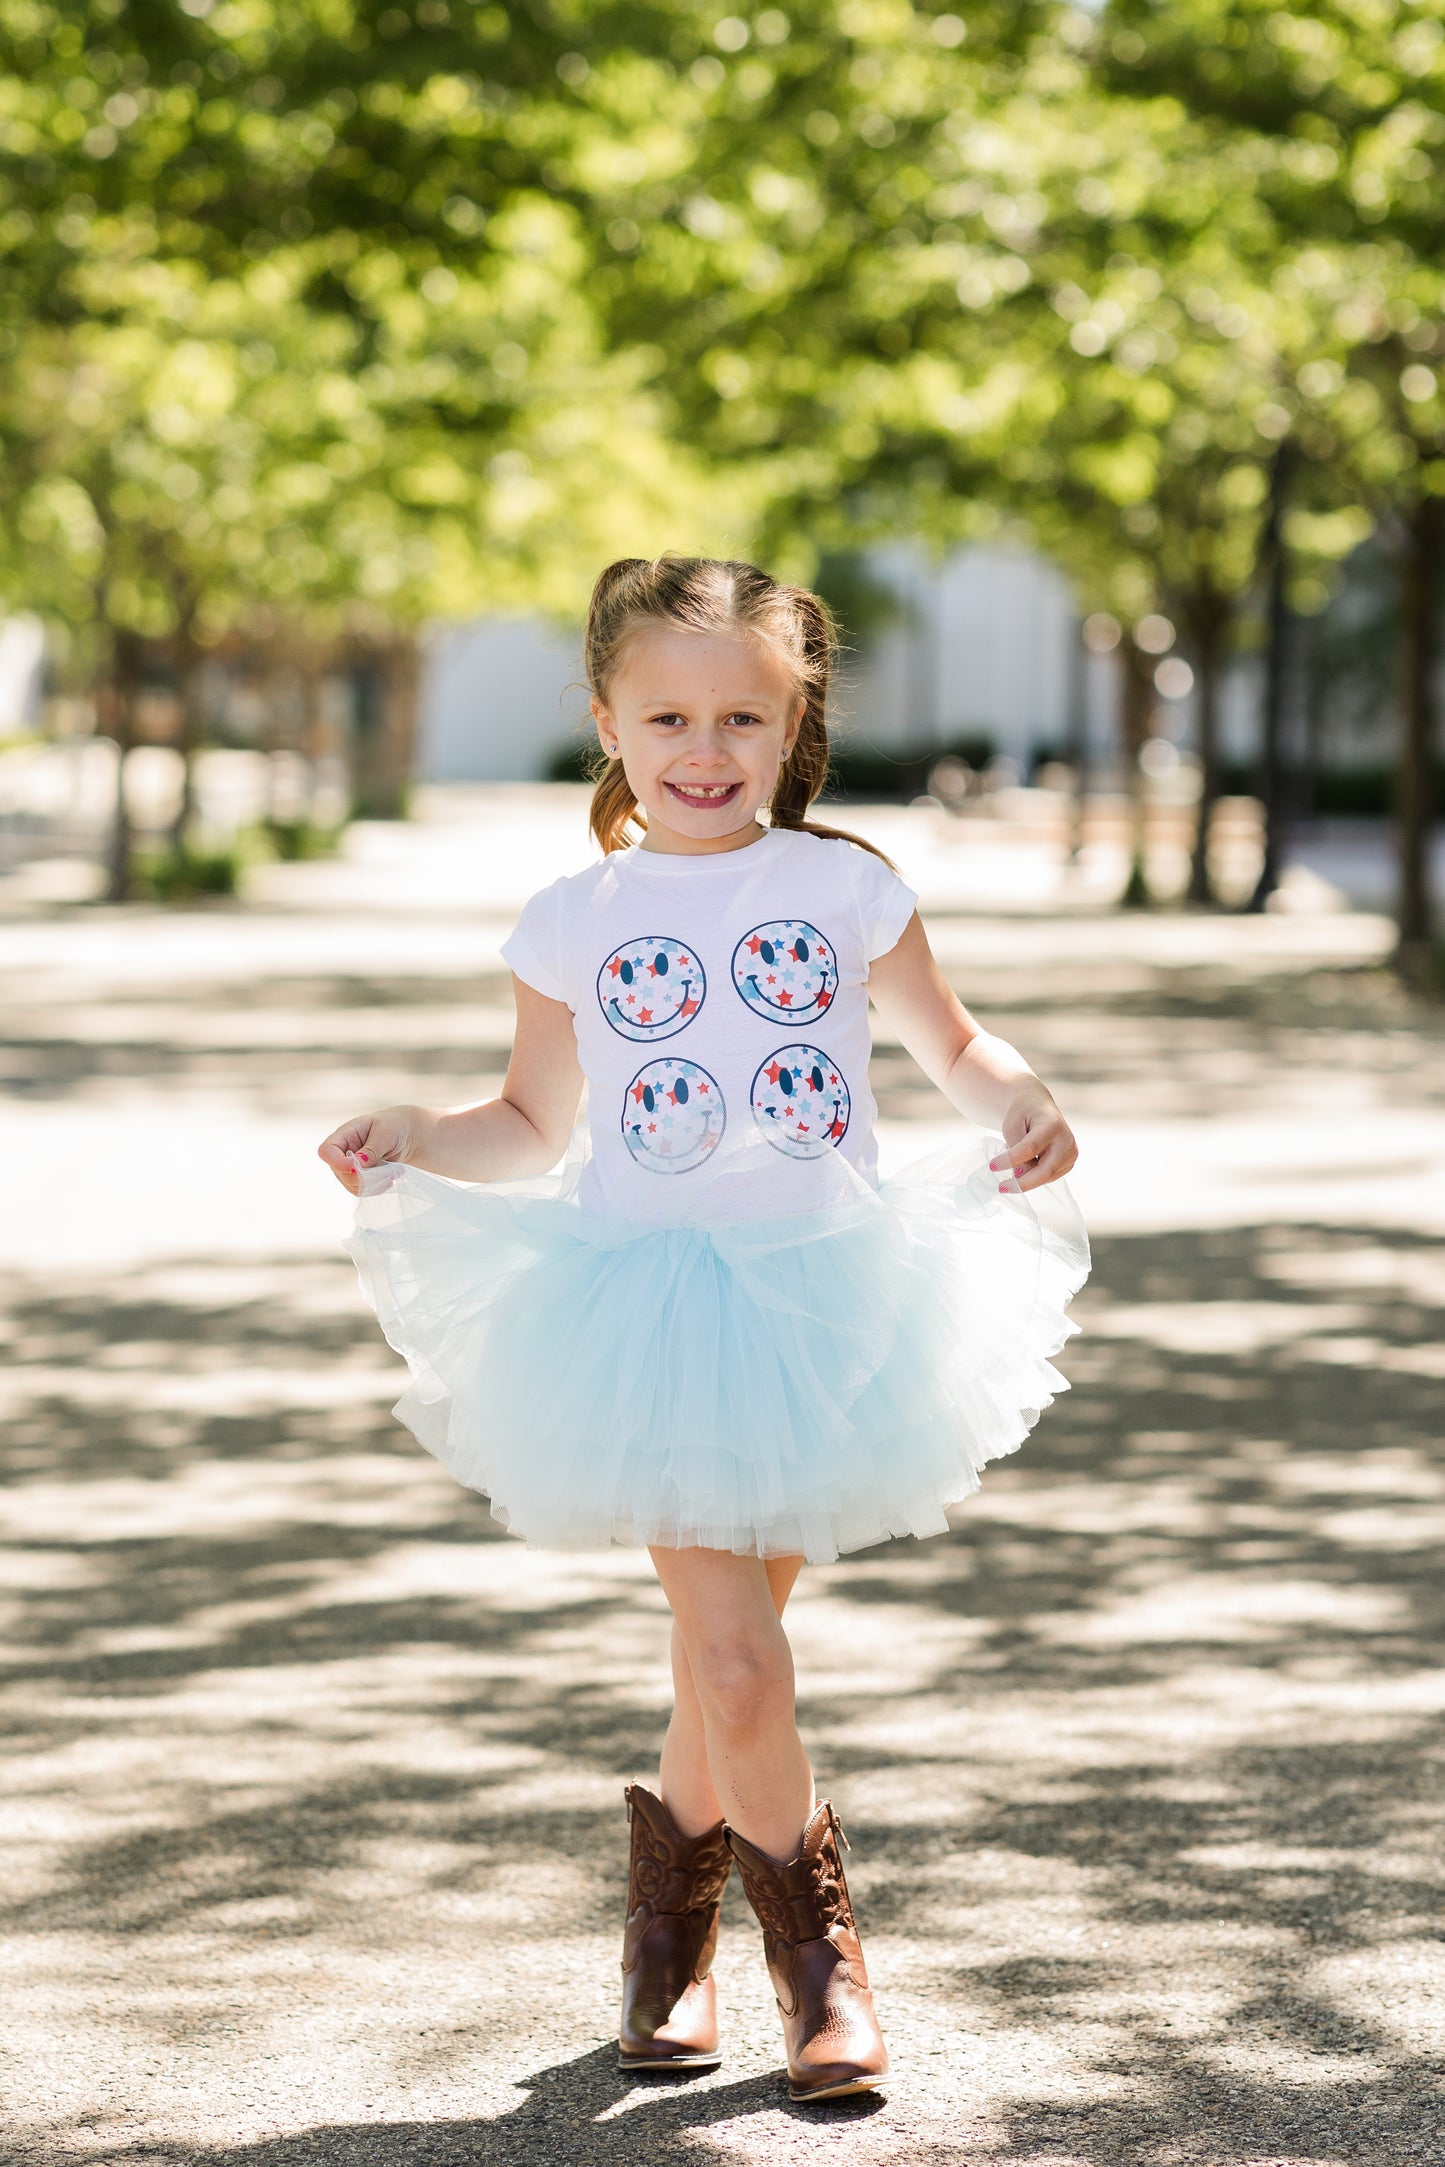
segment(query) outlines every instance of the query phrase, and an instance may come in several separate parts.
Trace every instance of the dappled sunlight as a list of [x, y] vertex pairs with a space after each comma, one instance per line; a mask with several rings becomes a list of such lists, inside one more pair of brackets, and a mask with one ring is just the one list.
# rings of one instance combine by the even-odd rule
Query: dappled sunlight
[[[159, 1264], [120, 1286], [11, 1284], [9, 1313], [40, 1359], [13, 1367], [4, 1599], [24, 1631], [5, 1685], [7, 1725], [27, 1753], [6, 1806], [7, 1930], [38, 1986], [15, 2043], [35, 2053], [63, 2007], [74, 2044], [50, 2114], [78, 2155], [144, 2143], [151, 2158], [276, 2167], [353, 2158], [517, 2160], [546, 2139], [591, 2162], [635, 2160], [732, 2161], [794, 2116], [775, 2087], [766, 1980], [735, 1890], [726, 1911], [719, 1978], [737, 2050], [722, 2072], [679, 2090], [630, 2091], [592, 2043], [607, 2034], [624, 1855], [619, 1783], [650, 1766], [666, 1711], [665, 1609], [642, 1559], [526, 1553], [409, 1447], [386, 1413], [397, 1377], [353, 1308], [345, 1266], [284, 1259], [229, 1268]], [[1108, 1238], [1068, 1358], [1076, 1388], [935, 1542], [889, 1545], [805, 1576], [794, 1614], [805, 1722], [856, 1845], [849, 1866], [900, 2072], [886, 2105], [837, 2117], [858, 2160], [930, 2157], [930, 2070], [962, 2074], [971, 2108], [939, 2160], [1325, 2160], [1342, 2112], [1370, 2139], [1353, 2158], [1412, 2167], [1438, 2098], [1440, 1805], [1422, 1750], [1445, 1704], [1435, 1540], [1442, 1493], [1426, 1382], [1312, 1363], [1301, 1350], [1347, 1327], [1394, 1347], [1439, 1335], [1433, 1258], [1424, 1244], [1359, 1229]], [[535, 2027], [561, 1983], [566, 2010], [550, 2056]], [[316, 2125], [315, 2070], [324, 2062], [331, 2121]], [[106, 1983], [125, 1948], [125, 2009]]]

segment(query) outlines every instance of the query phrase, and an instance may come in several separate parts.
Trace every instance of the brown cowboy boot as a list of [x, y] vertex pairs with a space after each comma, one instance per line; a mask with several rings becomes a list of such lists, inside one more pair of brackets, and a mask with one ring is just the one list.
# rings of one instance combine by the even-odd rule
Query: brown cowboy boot
[[695, 1838], [683, 1837], [664, 1803], [639, 1784], [625, 1789], [631, 1827], [631, 1850], [627, 1921], [624, 1944], [622, 2013], [619, 2034], [619, 2068], [629, 2071], [701, 2070], [716, 2067], [720, 2060], [714, 1986], [710, 1969], [716, 1945], [721, 1898], [733, 1865], [721, 1824]]
[[887, 2071], [888, 2058], [875, 2013], [839, 1851], [848, 1840], [829, 1802], [819, 1803], [803, 1832], [799, 1855], [782, 1866], [730, 1829], [725, 1832], [751, 1905], [764, 1930], [765, 1954], [783, 2023], [791, 2097], [796, 2101], [822, 2101], [873, 2088]]

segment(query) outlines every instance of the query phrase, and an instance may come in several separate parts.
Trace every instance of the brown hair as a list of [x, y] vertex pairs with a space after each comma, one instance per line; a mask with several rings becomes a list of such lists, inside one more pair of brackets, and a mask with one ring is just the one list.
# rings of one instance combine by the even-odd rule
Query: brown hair
[[[830, 760], [825, 705], [836, 649], [835, 627], [825, 604], [809, 590], [779, 584], [765, 572], [746, 562], [665, 556], [653, 560], [625, 559], [609, 564], [596, 581], [589, 606], [585, 646], [586, 675], [593, 695], [604, 702], [628, 642], [651, 623], [699, 633], [745, 632], [765, 641], [783, 660], [805, 705], [794, 746], [782, 765], [768, 806], [772, 825], [856, 844], [890, 863], [873, 845], [848, 832], [808, 821], [807, 810], [825, 785]], [[590, 829], [606, 854], [626, 847], [628, 824], [646, 827], [619, 757], [602, 755], [590, 809]]]

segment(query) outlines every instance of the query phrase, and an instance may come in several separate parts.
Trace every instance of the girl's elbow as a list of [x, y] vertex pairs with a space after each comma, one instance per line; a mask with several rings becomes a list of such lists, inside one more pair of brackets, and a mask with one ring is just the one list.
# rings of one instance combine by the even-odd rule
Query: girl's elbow
[[511, 1101], [513, 1112], [523, 1129], [519, 1156], [525, 1161], [525, 1171], [529, 1176], [547, 1173], [565, 1155], [571, 1135], [571, 1122], [554, 1112], [529, 1111]]
[[527, 1174], [540, 1175], [548, 1173], [565, 1156], [571, 1131], [552, 1133], [535, 1129], [535, 1144], [528, 1154]]

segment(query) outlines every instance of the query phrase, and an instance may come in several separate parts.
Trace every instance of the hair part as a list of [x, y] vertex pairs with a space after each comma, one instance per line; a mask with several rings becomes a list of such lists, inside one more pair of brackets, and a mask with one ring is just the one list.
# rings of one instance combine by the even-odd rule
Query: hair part
[[[830, 754], [825, 705], [837, 650], [835, 626], [825, 603], [808, 589], [784, 585], [746, 561], [664, 556], [653, 559], [623, 558], [606, 567], [595, 583], [588, 610], [585, 643], [585, 670], [592, 696], [603, 703], [632, 640], [655, 626], [707, 635], [747, 635], [763, 641], [785, 665], [804, 709], [793, 747], [782, 764], [769, 803], [771, 825], [855, 844], [891, 864], [884, 854], [858, 835], [807, 820], [807, 811], [826, 784]], [[646, 823], [618, 755], [600, 755], [604, 763], [595, 779], [589, 826], [605, 854], [627, 847], [630, 824], [645, 831]]]

